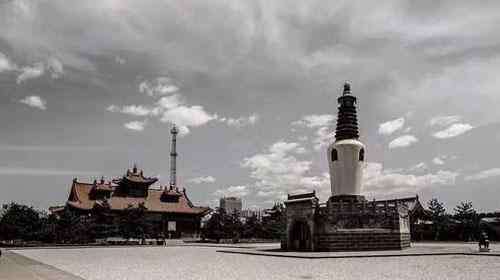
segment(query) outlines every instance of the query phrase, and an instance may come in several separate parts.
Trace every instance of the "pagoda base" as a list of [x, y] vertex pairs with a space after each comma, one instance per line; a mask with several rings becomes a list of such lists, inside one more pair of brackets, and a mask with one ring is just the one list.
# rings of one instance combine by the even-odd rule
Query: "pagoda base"
[[287, 235], [282, 244], [283, 249], [294, 251], [352, 251], [375, 250], [399, 250], [410, 247], [410, 238], [408, 208], [406, 204], [400, 203], [396, 200], [386, 201], [368, 201], [361, 196], [333, 196], [327, 201], [326, 206], [320, 206], [317, 199], [311, 197], [307, 199], [294, 197], [285, 202], [287, 210]]

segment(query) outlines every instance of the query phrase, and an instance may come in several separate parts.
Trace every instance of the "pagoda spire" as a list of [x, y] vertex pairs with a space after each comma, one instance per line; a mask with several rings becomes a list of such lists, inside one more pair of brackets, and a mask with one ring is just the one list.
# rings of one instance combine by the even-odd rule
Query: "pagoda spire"
[[357, 98], [351, 94], [351, 86], [349, 82], [345, 82], [342, 95], [337, 99], [339, 104], [338, 111], [337, 124], [335, 134], [336, 141], [347, 139], [359, 139], [359, 133], [356, 108]]
[[170, 187], [171, 189], [175, 187], [176, 187], [176, 159], [177, 155], [176, 148], [176, 135], [178, 134], [178, 130], [175, 124], [174, 124], [170, 132], [172, 137], [171, 140], [170, 162]]

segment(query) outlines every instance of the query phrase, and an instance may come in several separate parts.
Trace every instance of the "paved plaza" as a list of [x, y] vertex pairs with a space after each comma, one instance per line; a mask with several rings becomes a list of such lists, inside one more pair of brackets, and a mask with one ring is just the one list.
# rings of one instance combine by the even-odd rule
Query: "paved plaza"
[[[246, 245], [241, 248], [233, 246], [186, 246], [164, 247], [117, 247], [26, 249], [15, 250], [0, 259], [0, 279], [105, 279], [110, 280], [139, 279], [498, 279], [500, 274], [500, 255], [464, 255], [477, 252], [475, 244], [445, 243], [415, 244], [412, 249], [399, 251], [403, 254], [417, 252], [421, 255], [409, 256], [390, 256], [392, 251], [387, 251], [385, 256], [369, 256], [371, 252], [345, 253], [295, 253], [299, 257], [316, 256], [316, 259], [297, 258], [293, 256], [275, 256], [240, 254], [239, 252], [260, 252], [278, 254], [273, 250], [277, 244]], [[492, 244], [492, 254], [500, 254], [500, 245]], [[432, 251], [451, 254], [432, 255]], [[344, 256], [340, 258], [330, 258], [333, 256]], [[427, 251], [429, 255], [420, 254]], [[223, 253], [229, 250], [233, 253]]]

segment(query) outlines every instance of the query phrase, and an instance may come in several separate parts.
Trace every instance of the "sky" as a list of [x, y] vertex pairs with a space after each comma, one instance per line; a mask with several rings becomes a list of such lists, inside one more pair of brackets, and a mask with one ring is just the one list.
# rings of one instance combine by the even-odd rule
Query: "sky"
[[161, 184], [168, 184], [170, 127], [176, 122], [181, 132], [178, 141], [178, 181], [197, 205], [216, 206], [220, 196], [238, 196], [243, 198], [245, 208], [268, 208], [291, 193], [315, 190], [322, 202], [331, 195], [326, 149], [332, 142], [337, 110], [336, 98], [341, 94], [343, 83], [348, 80], [359, 102], [360, 140], [367, 146], [363, 190], [368, 199], [383, 199], [418, 195], [423, 204], [436, 196], [451, 211], [459, 201], [471, 201], [479, 211], [499, 211], [500, 149], [500, 81], [498, 77], [500, 66], [500, 3], [496, 1], [377, 1], [373, 2], [341, 1], [248, 0], [220, 1], [114, 1], [0, 0], [0, 203], [16, 201], [42, 209], [65, 203], [73, 177], [89, 182], [102, 176], [108, 179], [123, 175], [135, 163], [149, 176], [158, 176]]

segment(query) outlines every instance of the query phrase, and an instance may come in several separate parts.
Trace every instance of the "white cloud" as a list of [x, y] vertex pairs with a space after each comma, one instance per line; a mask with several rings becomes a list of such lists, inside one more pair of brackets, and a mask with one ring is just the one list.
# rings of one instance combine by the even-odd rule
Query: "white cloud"
[[195, 184], [208, 183], [213, 183], [217, 180], [212, 176], [199, 176], [201, 177], [192, 178], [187, 181]]
[[428, 167], [426, 163], [422, 162], [419, 163], [412, 166], [407, 170], [411, 171], [424, 171], [428, 169]]
[[472, 125], [465, 123], [456, 123], [443, 130], [437, 132], [433, 134], [434, 137], [439, 139], [443, 139], [455, 137], [460, 135], [474, 128]]
[[411, 146], [413, 144], [418, 142], [418, 140], [415, 136], [411, 135], [403, 135], [391, 141], [388, 146], [390, 150], [391, 149], [405, 147]]
[[222, 118], [218, 120], [225, 123], [229, 126], [239, 128], [250, 125], [253, 125], [258, 121], [259, 117], [256, 113], [253, 114], [247, 117], [231, 118]]
[[46, 110], [46, 101], [39, 96], [31, 95], [33, 96], [28, 96], [18, 101], [31, 107], [37, 108], [41, 110]]
[[434, 158], [433, 158], [432, 162], [437, 165], [443, 165], [445, 163], [440, 157], [436, 157]]
[[379, 129], [378, 130], [379, 134], [384, 135], [390, 135], [403, 127], [405, 123], [405, 119], [402, 117], [397, 119], [385, 122], [379, 125]]
[[0, 73], [4, 71], [10, 71], [16, 69], [16, 66], [10, 62], [8, 58], [2, 53], [0, 51]]
[[434, 126], [438, 126], [443, 127], [448, 126], [461, 120], [462, 117], [457, 115], [451, 115], [449, 116], [438, 116], [434, 117], [429, 120], [429, 124], [432, 128]]
[[170, 78], [166, 77], [157, 77], [153, 82], [149, 81], [144, 81], [140, 83], [139, 87], [139, 91], [146, 94], [150, 96], [161, 96], [171, 94], [177, 92], [179, 89], [172, 81]]
[[248, 190], [247, 186], [239, 185], [241, 186], [231, 186], [225, 189], [220, 189], [214, 192], [214, 195], [220, 197], [243, 197], [249, 194], [249, 190]]
[[47, 60], [46, 65], [46, 69], [50, 72], [51, 76], [51, 78], [56, 79], [63, 75], [64, 71], [62, 62], [56, 58], [52, 57], [51, 57]]
[[364, 171], [364, 179], [363, 191], [368, 194], [373, 196], [382, 195], [387, 196], [397, 194], [406, 194], [406, 195], [418, 193], [424, 188], [455, 185], [456, 177], [460, 174], [459, 173], [450, 171], [443, 171], [441, 170], [435, 173], [430, 173], [421, 175], [407, 174], [396, 172], [389, 172], [383, 169], [383, 165], [381, 163], [369, 162]]
[[115, 105], [109, 105], [106, 110], [110, 112], [118, 112], [135, 116], [147, 116], [151, 114], [152, 114], [153, 110], [142, 105], [130, 105], [124, 106], [121, 108]]
[[162, 108], [167, 109], [171, 109], [179, 106], [185, 103], [185, 102], [182, 96], [178, 94], [173, 94], [173, 95], [161, 97], [157, 102], [157, 105]]
[[242, 162], [240, 166], [251, 169], [250, 177], [256, 179], [255, 186], [257, 190], [257, 196], [266, 197], [271, 197], [275, 199], [281, 199], [291, 192], [318, 190], [318, 195], [326, 199], [329, 195], [330, 191], [330, 186], [328, 174], [326, 173], [316, 176], [309, 175], [310, 170], [312, 163], [311, 161], [301, 160], [297, 159], [295, 155], [302, 152], [302, 146], [298, 143], [279, 141], [270, 146], [266, 153], [261, 153], [245, 158]]
[[315, 138], [313, 139], [314, 149], [317, 151], [324, 147], [328, 146], [334, 139], [336, 133], [332, 130], [331, 132], [329, 127], [320, 127], [315, 133]]
[[491, 177], [495, 177], [500, 176], [500, 168], [491, 168], [493, 169], [489, 169], [481, 171], [472, 175], [466, 176], [464, 179], [468, 181], [479, 180], [485, 179]]
[[64, 70], [62, 62], [58, 59], [54, 57], [49, 57], [45, 63], [41, 62], [34, 63], [32, 66], [27, 66], [17, 69], [20, 73], [16, 80], [17, 84], [20, 84], [28, 80], [37, 78], [45, 74], [46, 72], [50, 73], [51, 78], [57, 79], [64, 74]]
[[19, 70], [22, 72], [18, 75], [17, 79], [17, 83], [19, 84], [27, 80], [37, 78], [43, 75], [45, 71], [45, 66], [41, 63], [36, 63], [32, 66], [29, 66], [23, 67]]
[[193, 126], [195, 127], [203, 125], [216, 118], [218, 116], [207, 113], [202, 106], [187, 106], [184, 105], [173, 108], [164, 111], [160, 120], [163, 122], [167, 122], [174, 123], [180, 126]]
[[145, 127], [146, 123], [146, 121], [130, 121], [132, 122], [125, 123], [124, 126], [125, 128], [136, 131], [143, 131]]
[[305, 116], [301, 119], [292, 123], [292, 125], [309, 127], [310, 128], [321, 127], [330, 125], [333, 120], [335, 120], [335, 115], [325, 114], [320, 115], [314, 114], [313, 115], [309, 115]]

